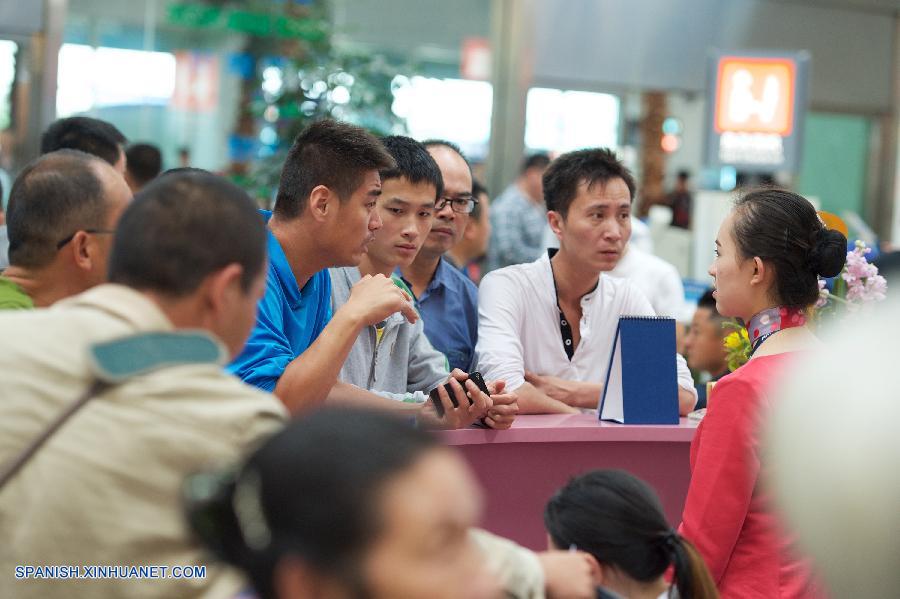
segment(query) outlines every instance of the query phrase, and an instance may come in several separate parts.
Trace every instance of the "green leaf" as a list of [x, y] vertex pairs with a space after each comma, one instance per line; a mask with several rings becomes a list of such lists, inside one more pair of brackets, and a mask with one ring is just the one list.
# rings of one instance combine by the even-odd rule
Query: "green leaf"
[[840, 274], [835, 280], [831, 294], [838, 298], [846, 298], [847, 292], [848, 290], [847, 283]]

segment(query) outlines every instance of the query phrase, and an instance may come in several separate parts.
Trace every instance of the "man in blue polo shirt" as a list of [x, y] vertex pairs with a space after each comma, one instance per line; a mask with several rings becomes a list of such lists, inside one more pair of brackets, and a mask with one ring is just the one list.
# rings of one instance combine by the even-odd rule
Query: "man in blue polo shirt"
[[491, 399], [479, 396], [474, 404], [450, 408], [443, 419], [438, 419], [431, 404], [407, 405], [337, 381], [338, 374], [361, 330], [400, 312], [412, 323], [419, 317], [408, 296], [385, 275], [363, 277], [352, 289], [348, 301], [331, 315], [331, 283], [327, 267], [358, 265], [381, 222], [374, 208], [381, 191], [379, 170], [394, 166], [394, 160], [375, 137], [358, 127], [325, 119], [309, 126], [297, 137], [284, 163], [273, 213], [266, 213], [269, 261], [266, 292], [259, 304], [256, 325], [244, 349], [228, 368], [247, 383], [276, 394], [292, 413], [316, 406], [327, 399], [376, 406], [409, 413], [430, 426], [453, 427], [466, 426], [484, 414]]
[[410, 266], [403, 268], [401, 274], [414, 292], [424, 323], [425, 334], [432, 345], [446, 356], [451, 369], [456, 368], [469, 372], [474, 364], [474, 350], [477, 339], [477, 287], [443, 255], [462, 238], [469, 220], [469, 216], [477, 202], [472, 193], [473, 181], [470, 166], [458, 147], [448, 141], [432, 140], [423, 143], [440, 168], [444, 184], [444, 193], [437, 203], [432, 228], [416, 258]]

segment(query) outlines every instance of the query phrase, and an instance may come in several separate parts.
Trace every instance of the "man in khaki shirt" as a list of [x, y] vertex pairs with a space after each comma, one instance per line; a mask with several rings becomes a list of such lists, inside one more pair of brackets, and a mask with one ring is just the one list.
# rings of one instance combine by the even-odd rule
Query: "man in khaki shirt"
[[[120, 220], [110, 259], [110, 282], [42, 310], [0, 313], [0, 465], [10, 462], [89, 387], [104, 367], [126, 369], [153, 356], [151, 351], [120, 352], [108, 358], [97, 358], [96, 344], [139, 334], [194, 330], [194, 338], [218, 350], [218, 359], [181, 357], [183, 363], [132, 376], [90, 400], [50, 437], [0, 491], [0, 597], [139, 597], [232, 596], [246, 585], [234, 572], [210, 562], [188, 533], [181, 504], [181, 485], [186, 475], [216, 464], [235, 462], [252, 446], [282, 425], [286, 412], [276, 398], [246, 386], [223, 370], [221, 365], [240, 351], [255, 321], [255, 309], [265, 284], [265, 228], [247, 194], [221, 178], [201, 171], [166, 175], [141, 192]], [[120, 566], [120, 577], [131, 566], [166, 566], [133, 578], [84, 578], [101, 572], [90, 567]], [[38, 573], [71, 577], [67, 579], [40, 578], [27, 566], [69, 566]], [[180, 567], [206, 566], [195, 578], [175, 578]], [[153, 350], [154, 337], [144, 337]]]

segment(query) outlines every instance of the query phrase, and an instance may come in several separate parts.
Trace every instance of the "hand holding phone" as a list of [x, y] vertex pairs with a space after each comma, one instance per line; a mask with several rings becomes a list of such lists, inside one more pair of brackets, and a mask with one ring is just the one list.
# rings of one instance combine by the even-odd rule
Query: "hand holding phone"
[[[439, 417], [443, 417], [445, 413], [444, 407], [438, 392], [439, 386], [429, 393], [430, 400], [433, 404], [436, 412]], [[490, 396], [487, 386], [481, 374], [477, 371], [468, 374], [466, 380], [470, 380], [486, 395]], [[457, 393], [452, 383], [448, 381], [443, 386], [454, 408], [459, 408], [459, 403], [457, 397]], [[470, 405], [474, 404], [472, 397], [466, 392], [464, 382], [457, 380], [457, 382], [462, 388], [464, 394]]]

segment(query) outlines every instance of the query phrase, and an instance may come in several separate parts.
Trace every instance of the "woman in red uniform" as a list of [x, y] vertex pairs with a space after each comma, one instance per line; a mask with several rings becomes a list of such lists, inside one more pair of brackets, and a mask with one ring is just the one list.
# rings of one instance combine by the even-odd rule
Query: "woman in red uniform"
[[723, 598], [797, 598], [818, 596], [812, 586], [807, 563], [792, 554], [790, 537], [780, 530], [770, 504], [770, 495], [760, 481], [765, 464], [758, 442], [758, 424], [768, 405], [772, 382], [789, 367], [796, 353], [812, 348], [818, 341], [806, 326], [805, 310], [818, 299], [818, 276], [831, 277], [839, 273], [846, 258], [846, 239], [841, 233], [825, 229], [812, 205], [800, 195], [777, 189], [761, 189], [744, 195], [720, 227], [716, 242], [716, 257], [709, 272], [714, 279], [716, 307], [722, 315], [736, 317], [746, 323], [753, 350], [749, 362], [717, 383], [691, 447], [691, 478], [680, 530], [696, 546], [706, 562]]

